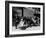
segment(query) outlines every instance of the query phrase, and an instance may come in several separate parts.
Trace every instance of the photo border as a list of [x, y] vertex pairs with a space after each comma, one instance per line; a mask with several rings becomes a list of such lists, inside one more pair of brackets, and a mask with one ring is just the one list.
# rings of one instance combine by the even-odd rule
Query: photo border
[[[32, 36], [43, 35], [45, 34], [45, 3], [33, 2], [25, 2], [13, 1], [5, 1], [5, 37], [13, 37], [24, 36]], [[38, 5], [43, 5], [43, 33], [39, 33], [29, 34], [24, 34], [12, 35], [9, 34], [9, 4], [11, 3], [16, 4], [14, 3], [21, 4], [27, 4]]]

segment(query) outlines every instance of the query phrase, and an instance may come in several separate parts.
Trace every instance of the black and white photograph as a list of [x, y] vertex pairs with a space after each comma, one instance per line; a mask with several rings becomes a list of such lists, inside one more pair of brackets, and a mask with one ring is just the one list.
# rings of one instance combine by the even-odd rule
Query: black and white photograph
[[25, 31], [24, 30], [26, 31], [27, 30], [33, 31], [34, 30], [40, 30], [40, 8], [30, 7], [12, 7], [12, 30], [15, 31], [19, 30], [17, 31], [21, 30]]
[[[9, 26], [7, 25], [8, 27], [7, 28], [10, 28], [8, 29], [8, 33], [9, 33], [8, 35], [18, 35], [19, 36], [20, 35], [20, 36], [25, 34], [26, 35], [30, 34], [30, 35], [40, 35], [41, 34], [42, 35], [44, 33], [44, 23], [43, 23], [44, 22], [44, 14], [43, 13], [44, 12], [44, 8], [43, 7], [44, 7], [44, 3], [38, 3], [36, 4], [36, 3], [33, 3], [31, 4], [31, 3], [23, 2], [23, 3], [19, 3], [19, 2], [17, 3], [17, 2], [8, 2], [9, 5], [6, 6], [8, 8], [5, 10], [8, 11], [7, 13], [9, 12], [9, 17], [7, 16], [6, 17], [8, 17], [10, 19], [8, 20], [7, 24], [9, 24]], [[10, 22], [8, 23], [8, 22]], [[8, 7], [7, 6], [8, 6]], [[9, 10], [9, 11], [8, 10]], [[7, 30], [7, 29], [6, 30]]]

